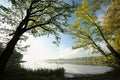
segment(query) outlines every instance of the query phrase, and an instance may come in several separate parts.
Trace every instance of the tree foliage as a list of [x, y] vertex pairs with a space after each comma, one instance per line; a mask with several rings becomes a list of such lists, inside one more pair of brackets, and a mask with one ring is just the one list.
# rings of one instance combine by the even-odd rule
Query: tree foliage
[[[119, 54], [118, 50], [117, 52], [114, 46], [112, 45], [115, 44], [111, 42], [112, 37], [116, 36], [115, 35], [115, 33], [113, 34], [107, 34], [110, 33], [109, 31], [105, 30], [104, 26], [101, 21], [99, 21], [98, 13], [99, 13], [103, 6], [101, 5], [103, 1], [101, 0], [101, 3], [97, 2], [92, 2], [95, 0], [91, 0], [90, 4], [89, 2], [88, 4], [87, 0], [83, 0], [81, 4], [79, 4], [75, 11], [76, 17], [76, 19], [74, 23], [69, 26], [68, 30], [69, 32], [76, 40], [74, 45], [73, 48], [79, 48], [83, 47], [86, 48], [87, 46], [87, 49], [91, 47], [92, 45], [93, 49], [94, 49], [98, 51], [103, 55], [105, 56], [109, 55], [110, 51], [116, 58], [116, 55], [118, 59]], [[102, 48], [100, 44], [103, 43], [104, 41], [104, 43], [109, 50], [108, 52], [104, 51], [106, 50]], [[109, 20], [106, 17], [106, 21], [108, 20], [108, 21], [110, 20], [114, 20], [113, 18], [109, 17], [110, 18]], [[114, 22], [110, 22], [109, 26], [110, 24], [115, 25], [117, 25], [112, 23]], [[106, 29], [110, 29], [108, 28], [106, 27]], [[111, 14], [110, 12], [107, 13]], [[111, 27], [113, 27], [112, 25]], [[119, 31], [118, 29], [117, 31]]]
[[71, 34], [72, 34], [75, 39], [76, 37], [75, 46], [74, 44], [73, 48], [79, 48], [83, 47], [88, 49], [89, 48], [92, 46], [99, 51], [104, 55], [106, 55], [104, 51], [103, 51], [99, 45], [100, 42], [104, 40], [103, 39], [100, 35], [100, 31], [98, 30], [102, 27], [99, 26], [99, 22], [95, 20], [97, 20], [98, 19], [96, 13], [100, 8], [101, 8], [99, 3], [97, 1], [94, 5], [90, 5], [87, 1], [88, 0], [83, 0], [83, 2], [79, 5], [78, 6], [75, 11], [76, 16], [76, 20], [75, 20], [74, 24], [70, 25], [68, 29], [68, 30], [70, 33]]
[[4, 23], [8, 24], [15, 30], [11, 30], [14, 31], [9, 35], [12, 35], [12, 37], [8, 43], [5, 49], [0, 57], [0, 73], [4, 73], [3, 72], [10, 57], [13, 53], [15, 47], [17, 43], [20, 39], [22, 35], [26, 32], [27, 32], [34, 35], [35, 36], [52, 35], [54, 35], [57, 42], [53, 42], [56, 44], [59, 43], [59, 33], [64, 33], [67, 25], [67, 18], [69, 18], [70, 17], [73, 10], [74, 6], [73, 4], [69, 4], [62, 0], [8, 0], [9, 2], [9, 6], [0, 5], [0, 21]]
[[116, 50], [120, 52], [120, 40], [119, 42], [120, 38], [120, 22], [119, 24], [120, 18], [119, 19], [120, 13], [120, 1], [118, 0], [113, 0], [113, 1], [109, 7], [107, 13], [104, 14], [103, 21], [103, 26], [105, 31], [109, 33], [107, 33], [109, 36], [109, 38], [112, 43], [113, 41], [113, 46], [114, 46]]
[[1, 22], [9, 24], [13, 27], [12, 29], [14, 28], [13, 32], [10, 34], [14, 34], [16, 29], [19, 25], [21, 23], [25, 22], [22, 27], [22, 30], [23, 28], [25, 33], [26, 31], [35, 36], [39, 36], [52, 34], [56, 36], [55, 37], [58, 41], [59, 37], [58, 32], [64, 32], [65, 27], [62, 27], [64, 26], [62, 25], [67, 26], [67, 18], [71, 16], [71, 12], [72, 10], [71, 5], [70, 5], [66, 3], [64, 2], [66, 1], [59, 0], [55, 1], [57, 0], [26, 0], [28, 1], [21, 0], [15, 1], [17, 0], [9, 0], [10, 5], [8, 7], [1, 5], [0, 6], [1, 9], [0, 14], [1, 18], [0, 19]]

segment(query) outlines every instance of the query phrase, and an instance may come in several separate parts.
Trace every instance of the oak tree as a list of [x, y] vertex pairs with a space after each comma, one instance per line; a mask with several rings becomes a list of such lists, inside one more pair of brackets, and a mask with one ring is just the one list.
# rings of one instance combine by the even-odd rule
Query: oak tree
[[[13, 31], [10, 35], [12, 35], [12, 36], [11, 40], [7, 43], [7, 45], [5, 49], [0, 57], [0, 73], [2, 73], [3, 72], [8, 61], [8, 60], [13, 53], [14, 48], [18, 41], [25, 32], [27, 32], [31, 33], [36, 36], [49, 35], [54, 35], [57, 41], [59, 38], [59, 34], [60, 32], [64, 33], [65, 30], [67, 25], [67, 18], [71, 16], [71, 12], [72, 12], [74, 7], [73, 4], [69, 4], [62, 0], [7, 0], [9, 1], [9, 5], [8, 6], [2, 5], [0, 5], [0, 21], [6, 24], [8, 24], [15, 29]], [[73, 2], [72, 0], [71, 2]]]

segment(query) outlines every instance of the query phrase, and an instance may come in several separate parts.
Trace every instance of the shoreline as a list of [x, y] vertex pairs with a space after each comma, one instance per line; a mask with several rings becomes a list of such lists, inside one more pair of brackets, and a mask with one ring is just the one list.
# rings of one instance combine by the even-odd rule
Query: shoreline
[[80, 75], [75, 75], [75, 77], [67, 78], [65, 79], [70, 80], [120, 80], [120, 74], [119, 76], [120, 72], [120, 67], [118, 68], [115, 69], [115, 67], [112, 71], [101, 74], [93, 74], [81, 75], [79, 74]]

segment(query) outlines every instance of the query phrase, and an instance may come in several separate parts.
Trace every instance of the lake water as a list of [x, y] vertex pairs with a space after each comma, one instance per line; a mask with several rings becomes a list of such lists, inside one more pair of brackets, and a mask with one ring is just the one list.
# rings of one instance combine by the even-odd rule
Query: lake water
[[111, 67], [103, 66], [94, 66], [84, 65], [70, 64], [62, 64], [50, 63], [38, 62], [40, 63], [36, 62], [24, 62], [26, 63], [21, 63], [21, 64], [24, 68], [31, 69], [38, 69], [43, 68], [47, 69], [45, 68], [50, 69], [54, 69], [62, 67], [65, 69], [66, 76], [72, 77], [74, 75], [81, 75], [96, 74], [100, 74], [111, 71], [113, 69]]

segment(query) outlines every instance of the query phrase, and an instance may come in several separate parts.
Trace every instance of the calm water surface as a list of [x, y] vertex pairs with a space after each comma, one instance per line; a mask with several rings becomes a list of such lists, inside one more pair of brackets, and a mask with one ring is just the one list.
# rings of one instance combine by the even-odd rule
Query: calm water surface
[[43, 68], [47, 69], [45, 68], [50, 69], [54, 69], [62, 67], [64, 68], [66, 73], [69, 74], [74, 74], [72, 75], [77, 74], [100, 74], [111, 71], [113, 69], [111, 67], [103, 66], [94, 66], [84, 65], [70, 64], [61, 64], [51, 63], [37, 62], [24, 62], [26, 63], [21, 63], [21, 64], [24, 68], [31, 69], [38, 69]]

